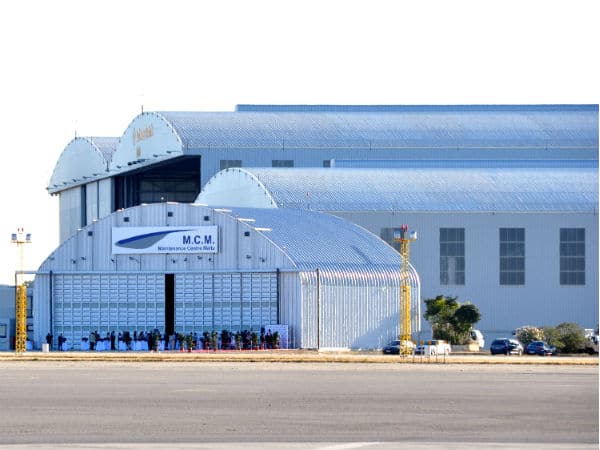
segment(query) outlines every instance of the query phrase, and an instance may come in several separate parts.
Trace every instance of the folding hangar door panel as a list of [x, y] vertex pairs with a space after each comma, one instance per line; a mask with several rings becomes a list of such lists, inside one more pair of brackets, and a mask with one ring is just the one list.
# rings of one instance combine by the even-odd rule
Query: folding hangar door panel
[[277, 285], [277, 276], [276, 272], [268, 273], [236, 273], [177, 274], [175, 282], [175, 331], [184, 333], [227, 330], [231, 331], [248, 330], [259, 331], [262, 325], [277, 324], [278, 316]]
[[82, 337], [88, 337], [91, 331], [97, 331], [102, 337], [112, 331], [118, 332], [127, 331], [149, 331], [157, 328], [162, 331], [164, 329], [165, 309], [164, 274], [56, 274], [53, 279], [53, 331], [55, 338], [61, 333], [67, 338], [68, 348], [78, 348]]

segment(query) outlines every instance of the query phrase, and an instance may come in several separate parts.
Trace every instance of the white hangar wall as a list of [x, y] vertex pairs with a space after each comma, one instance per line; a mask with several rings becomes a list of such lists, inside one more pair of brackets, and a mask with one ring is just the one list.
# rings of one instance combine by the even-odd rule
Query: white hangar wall
[[[572, 214], [514, 213], [420, 213], [399, 211], [394, 213], [384, 212], [336, 212], [335, 214], [361, 226], [376, 234], [385, 236], [385, 231], [405, 223], [418, 232], [419, 239], [411, 245], [411, 263], [419, 271], [422, 281], [422, 298], [432, 298], [438, 295], [458, 296], [461, 302], [470, 301], [477, 305], [483, 314], [478, 327], [491, 333], [507, 333], [522, 325], [553, 326], [563, 322], [575, 322], [586, 328], [597, 327], [599, 313], [598, 304], [599, 287], [598, 272], [598, 215], [591, 213]], [[525, 232], [525, 285], [500, 285], [499, 228], [523, 228]], [[560, 285], [560, 232], [561, 228], [585, 229], [585, 285]], [[440, 283], [440, 231], [443, 227], [464, 229], [465, 278], [464, 285]]]
[[[398, 255], [380, 239], [357, 226], [336, 217], [309, 211], [243, 209], [229, 210], [212, 209], [201, 205], [162, 203], [135, 207], [119, 211], [84, 228], [65, 242], [42, 264], [36, 276], [34, 297], [35, 341], [38, 346], [48, 331], [66, 336], [68, 341], [76, 345], [94, 329], [103, 335], [110, 331], [146, 331], [158, 328], [162, 332], [175, 330], [179, 332], [251, 329], [258, 331], [261, 326], [279, 323], [289, 326], [289, 342], [292, 347], [379, 348], [398, 335], [399, 263]], [[113, 252], [113, 228], [148, 227], [188, 228], [205, 225], [218, 227], [218, 249], [217, 253], [163, 254], [143, 254], [129, 249], [127, 253]], [[410, 280], [415, 306], [419, 297], [419, 276], [413, 270]], [[306, 239], [306, 230], [312, 230], [310, 239]]]

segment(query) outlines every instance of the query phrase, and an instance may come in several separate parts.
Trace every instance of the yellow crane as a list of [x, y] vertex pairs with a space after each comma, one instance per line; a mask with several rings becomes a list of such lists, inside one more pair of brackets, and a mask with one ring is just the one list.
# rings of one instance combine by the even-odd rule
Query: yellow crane
[[31, 235], [24, 232], [24, 228], [19, 228], [16, 233], [11, 234], [11, 243], [17, 244], [19, 255], [19, 269], [15, 276], [16, 286], [15, 299], [16, 325], [15, 352], [20, 355], [26, 351], [27, 331], [27, 289], [23, 279], [24, 269], [24, 244], [31, 243]]
[[409, 232], [408, 225], [403, 225], [398, 229], [394, 230], [394, 242], [399, 243], [400, 247], [401, 262], [400, 267], [401, 284], [399, 316], [400, 316], [399, 330], [400, 350], [400, 355], [407, 355], [412, 353], [414, 348], [414, 342], [412, 341], [411, 318], [411, 298], [410, 275], [410, 243], [416, 241], [417, 237], [416, 232]]

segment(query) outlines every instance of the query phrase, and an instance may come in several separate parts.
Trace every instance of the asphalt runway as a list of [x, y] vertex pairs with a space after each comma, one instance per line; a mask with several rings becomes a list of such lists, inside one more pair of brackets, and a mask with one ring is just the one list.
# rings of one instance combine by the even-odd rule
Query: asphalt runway
[[19, 445], [13, 448], [219, 448], [325, 448], [336, 449], [359, 448], [540, 448], [598, 448], [598, 366], [420, 365], [307, 363], [126, 363], [108, 362], [2, 361], [0, 365], [0, 446]]

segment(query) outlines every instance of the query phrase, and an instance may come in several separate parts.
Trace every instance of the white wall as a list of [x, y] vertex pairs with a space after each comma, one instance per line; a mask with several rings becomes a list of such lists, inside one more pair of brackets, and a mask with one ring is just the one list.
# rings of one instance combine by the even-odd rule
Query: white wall
[[[381, 228], [397, 227], [405, 223], [418, 232], [419, 239], [411, 245], [411, 262], [422, 278], [422, 298], [430, 298], [440, 294], [458, 296], [460, 302], [470, 301], [479, 307], [483, 317], [478, 327], [484, 330], [511, 330], [522, 325], [556, 325], [561, 322], [575, 322], [586, 328], [596, 327], [598, 322], [598, 218], [596, 214], [478, 213], [455, 213], [347, 212], [335, 214], [359, 224], [379, 236]], [[561, 286], [559, 276], [559, 229], [585, 227], [586, 245], [586, 286]], [[499, 285], [499, 231], [501, 227], [525, 228], [525, 285], [517, 286]], [[439, 230], [441, 228], [465, 228], [465, 286], [441, 285], [439, 275], [440, 265]], [[424, 328], [428, 327], [428, 323], [423, 321]]]

